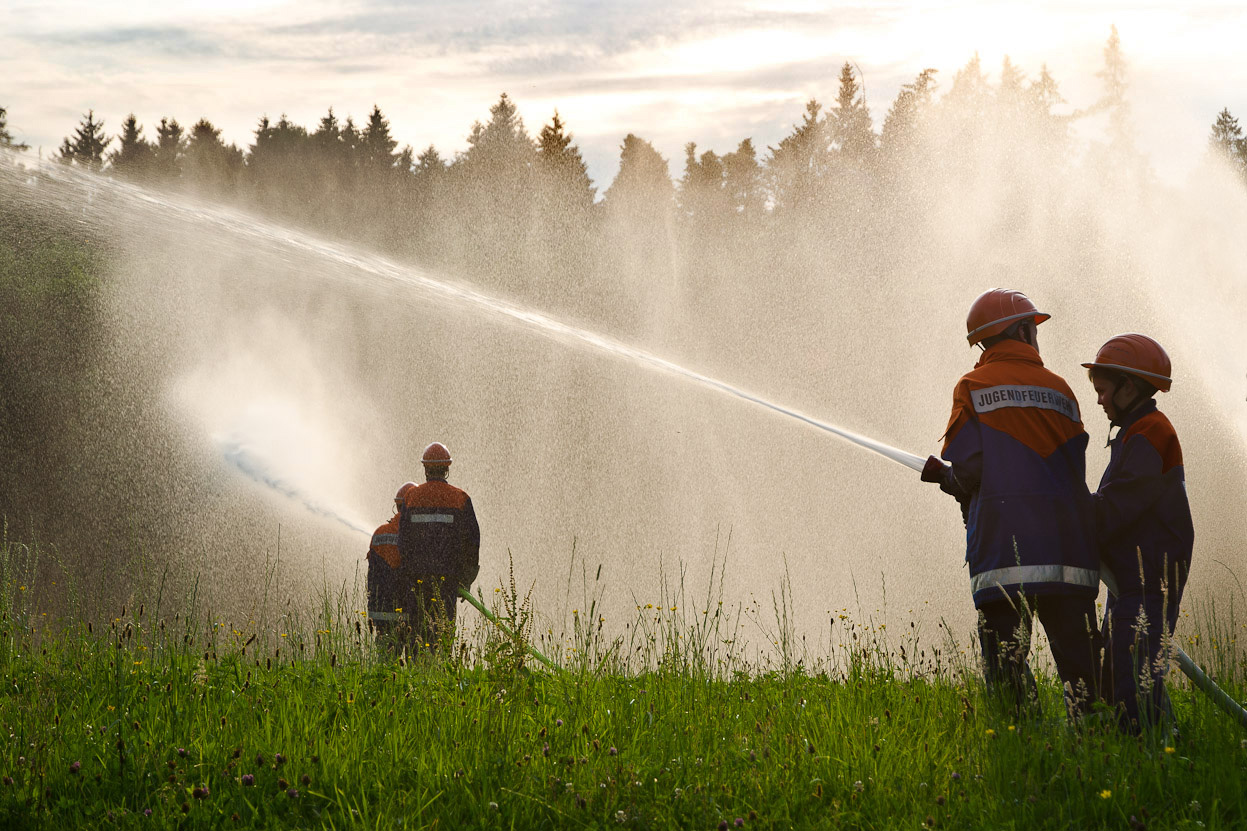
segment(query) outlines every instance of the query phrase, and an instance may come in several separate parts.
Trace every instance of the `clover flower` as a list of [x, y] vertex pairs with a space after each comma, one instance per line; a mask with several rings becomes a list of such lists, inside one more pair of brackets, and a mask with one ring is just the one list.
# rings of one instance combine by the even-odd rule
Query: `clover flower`
[[243, 774], [241, 777], [241, 783], [243, 786], [250, 787], [254, 785], [255, 781], [254, 775], [250, 774]]
[[81, 762], [76, 760], [72, 762], [69, 769], [72, 774], [77, 774], [81, 767]]

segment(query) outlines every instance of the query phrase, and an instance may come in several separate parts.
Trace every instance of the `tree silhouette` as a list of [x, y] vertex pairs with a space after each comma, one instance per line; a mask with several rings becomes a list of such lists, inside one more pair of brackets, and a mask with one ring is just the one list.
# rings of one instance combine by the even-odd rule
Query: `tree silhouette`
[[201, 118], [192, 128], [185, 147], [184, 174], [193, 186], [209, 193], [220, 195], [233, 192], [244, 163], [243, 152], [233, 145], [225, 145], [220, 138], [220, 130], [216, 128], [205, 118]]
[[1208, 141], [1209, 151], [1227, 164], [1247, 183], [1247, 142], [1237, 120], [1226, 107], [1222, 109], [1212, 126]]
[[105, 136], [103, 121], [96, 121], [92, 110], [83, 116], [73, 136], [64, 139], [59, 152], [61, 162], [68, 164], [75, 164], [93, 170], [99, 170], [103, 163], [104, 150], [112, 140]]
[[702, 235], [726, 221], [731, 210], [725, 187], [725, 169], [722, 159], [712, 151], [705, 151], [698, 159], [695, 142], [685, 144], [685, 169], [677, 190], [677, 203], [682, 221], [697, 235]]
[[120, 175], [132, 178], [141, 178], [146, 174], [153, 157], [154, 147], [142, 137], [142, 127], [138, 124], [136, 116], [132, 113], [123, 121], [121, 133], [118, 137], [118, 147], [108, 155], [110, 167]]
[[369, 120], [362, 133], [359, 144], [360, 159], [365, 168], [371, 171], [386, 171], [394, 169], [398, 154], [394, 152], [398, 142], [390, 136], [389, 123], [384, 117], [379, 107], [374, 104]]
[[859, 168], [871, 166], [874, 162], [877, 146], [871, 118], [866, 102], [864, 92], [858, 82], [852, 64], [845, 62], [842, 68], [836, 108], [827, 116], [831, 122], [829, 127], [833, 145], [839, 152], [842, 159]]
[[765, 210], [765, 196], [762, 172], [752, 140], [748, 137], [740, 142], [736, 150], [722, 157], [724, 176], [724, 191], [735, 225], [749, 224], [760, 220]]
[[819, 201], [823, 189], [830, 176], [831, 165], [830, 146], [826, 121], [820, 117], [822, 106], [815, 98], [807, 102], [803, 121], [794, 127], [793, 132], [780, 141], [777, 147], [770, 148], [771, 155], [766, 165], [774, 208], [778, 212], [807, 209]]
[[183, 128], [179, 124], [176, 119], [162, 118], [158, 128], [152, 168], [158, 178], [167, 183], [180, 179], [182, 163], [186, 145]]
[[1120, 149], [1128, 149], [1133, 147], [1130, 108], [1126, 98], [1127, 82], [1127, 64], [1123, 54], [1117, 28], [1113, 24], [1109, 39], [1103, 51], [1104, 63], [1103, 69], [1096, 74], [1103, 84], [1103, 93], [1095, 109], [1108, 112], [1109, 120], [1108, 134], [1111, 144]]
[[920, 72], [913, 82], [903, 85], [885, 118], [881, 132], [880, 141], [881, 151], [894, 171], [916, 152], [922, 127], [930, 109], [936, 84], [935, 77], [937, 69], [928, 68]]
[[550, 123], [542, 128], [537, 141], [537, 163], [543, 189], [574, 208], [586, 210], [592, 206], [595, 196], [595, 190], [588, 175], [587, 168], [578, 147], [573, 143], [573, 135], [565, 131], [565, 126], [556, 109]]
[[20, 152], [29, 149], [29, 145], [21, 142], [17, 142], [7, 127], [7, 111], [5, 107], [0, 107], [0, 147], [7, 150]]
[[615, 215], [643, 220], [648, 217], [657, 217], [670, 210], [674, 193], [667, 162], [649, 142], [629, 132], [621, 145], [620, 168], [614, 180], [604, 195], [604, 205]]

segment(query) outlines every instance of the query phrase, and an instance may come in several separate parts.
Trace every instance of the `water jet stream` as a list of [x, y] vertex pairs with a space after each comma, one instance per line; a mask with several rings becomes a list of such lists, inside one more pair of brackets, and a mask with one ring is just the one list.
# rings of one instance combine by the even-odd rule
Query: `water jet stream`
[[[237, 236], [280, 249], [295, 249], [402, 286], [414, 287], [462, 306], [473, 306], [487, 313], [514, 321], [549, 337], [578, 342], [599, 350], [668, 373], [765, 408], [828, 433], [919, 472], [926, 459], [765, 399], [761, 396], [643, 350], [509, 302], [470, 287], [439, 280], [421, 268], [358, 251], [231, 209], [166, 197], [133, 184], [121, 182], [59, 165], [50, 165], [40, 173], [55, 182], [87, 189], [91, 202], [105, 195], [117, 198], [124, 208], [144, 207], [156, 210], [156, 222], [174, 218], [195, 223], [208, 223]], [[106, 212], [97, 208], [91, 215], [84, 214], [84, 222]]]

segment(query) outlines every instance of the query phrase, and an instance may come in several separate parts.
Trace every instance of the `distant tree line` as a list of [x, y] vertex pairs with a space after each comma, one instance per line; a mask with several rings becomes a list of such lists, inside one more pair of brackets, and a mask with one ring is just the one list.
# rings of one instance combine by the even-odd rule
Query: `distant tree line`
[[[144, 183], [240, 204], [319, 232], [349, 239], [438, 268], [479, 278], [509, 293], [629, 325], [630, 311], [646, 315], [657, 299], [688, 303], [722, 288], [724, 269], [782, 270], [800, 280], [869, 260], [873, 241], [868, 231], [936, 197], [920, 184], [926, 169], [962, 177], [1008, 177], [1018, 168], [1069, 165], [1072, 121], [1087, 116], [1104, 116], [1107, 141], [1096, 153], [1126, 172], [1146, 169], [1134, 146], [1124, 58], [1115, 27], [1104, 49], [1101, 98], [1091, 107], [1071, 113], [1056, 112], [1064, 100], [1046, 66], [1032, 79], [1005, 57], [997, 84], [989, 82], [977, 55], [955, 74], [946, 92], [937, 98], [937, 71], [927, 68], [902, 87], [878, 130], [872, 122], [861, 75], [850, 62], [843, 65], [833, 106], [810, 99], [799, 122], [773, 147], [757, 148], [748, 137], [724, 155], [687, 143], [682, 174], [673, 182], [666, 161], [649, 142], [631, 132], [621, 141], [619, 171], [599, 199], [575, 140], [557, 111], [533, 138], [506, 93], [468, 133], [466, 151], [446, 159], [431, 145], [418, 153], [408, 146], [400, 149], [380, 108], [375, 105], [362, 127], [330, 109], [311, 130], [286, 118], [262, 117], [246, 150], [222, 141], [219, 130], [205, 117], [186, 130], [174, 118], [162, 118], [150, 140], [132, 113], [112, 138], [92, 110], [60, 145], [60, 161]], [[1209, 145], [1247, 180], [1247, 144], [1236, 119], [1224, 109], [1212, 127]], [[8, 132], [0, 109], [0, 145], [20, 149]]]

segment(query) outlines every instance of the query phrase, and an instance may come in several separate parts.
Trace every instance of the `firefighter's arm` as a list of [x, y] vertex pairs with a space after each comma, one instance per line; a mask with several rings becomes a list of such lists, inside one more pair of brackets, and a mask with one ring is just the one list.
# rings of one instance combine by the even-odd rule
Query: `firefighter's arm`
[[479, 562], [480, 530], [470, 497], [466, 500], [463, 510], [465, 525], [464, 547], [459, 574], [460, 587], [470, 588], [479, 573]]
[[1142, 514], [1154, 505], [1168, 487], [1168, 481], [1163, 472], [1162, 457], [1144, 435], [1136, 435], [1125, 439], [1121, 462], [1111, 479], [1092, 495], [1095, 514], [1098, 540], [1102, 543], [1109, 541], [1140, 518]]
[[967, 388], [962, 384], [955, 390], [953, 407], [948, 427], [944, 435], [943, 458], [947, 463], [934, 456], [930, 457], [922, 473], [922, 480], [938, 484], [941, 490], [957, 499], [963, 515], [963, 522], [967, 519], [970, 502], [981, 481], [982, 471], [982, 448], [978, 422], [974, 416]]

